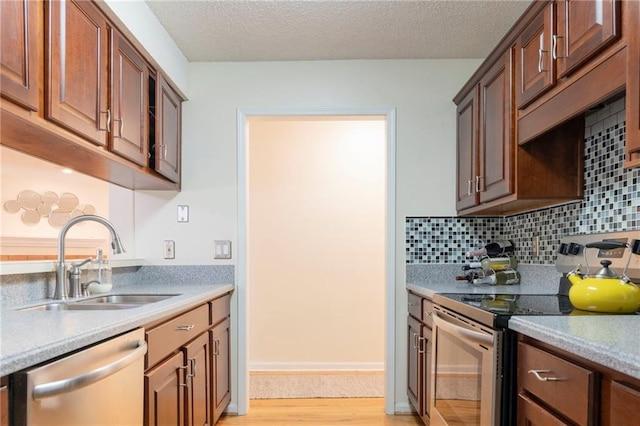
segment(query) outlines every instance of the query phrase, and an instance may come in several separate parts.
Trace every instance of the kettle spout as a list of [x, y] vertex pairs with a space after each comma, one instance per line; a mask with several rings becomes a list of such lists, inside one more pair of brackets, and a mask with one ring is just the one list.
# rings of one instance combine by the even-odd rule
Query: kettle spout
[[572, 271], [567, 274], [567, 278], [571, 285], [575, 285], [579, 283], [583, 280], [583, 278], [576, 270]]

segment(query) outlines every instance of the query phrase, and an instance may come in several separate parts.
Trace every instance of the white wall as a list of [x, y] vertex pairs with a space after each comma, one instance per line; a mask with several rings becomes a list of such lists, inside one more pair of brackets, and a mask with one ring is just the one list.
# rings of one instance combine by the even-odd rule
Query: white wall
[[[333, 61], [234, 63], [192, 63], [189, 67], [190, 100], [183, 105], [183, 184], [181, 193], [136, 192], [136, 256], [147, 259], [150, 263], [195, 264], [230, 263], [213, 260], [213, 239], [228, 239], [237, 244], [237, 200], [236, 115], [238, 108], [330, 109], [395, 107], [397, 112], [396, 265], [396, 298], [397, 372], [396, 400], [406, 401], [405, 373], [406, 369], [405, 351], [406, 305], [404, 249], [405, 216], [446, 216], [455, 214], [455, 106], [451, 100], [479, 64], [480, 60], [392, 60], [388, 61]], [[170, 262], [161, 260], [161, 246], [164, 239], [176, 239], [176, 259]], [[176, 224], [176, 207], [179, 203], [191, 205], [191, 221], [187, 224]]]
[[278, 371], [297, 370], [382, 370], [384, 365], [385, 259], [385, 213], [386, 121], [384, 117], [370, 119], [255, 117], [249, 119], [247, 289], [249, 296], [249, 369]]

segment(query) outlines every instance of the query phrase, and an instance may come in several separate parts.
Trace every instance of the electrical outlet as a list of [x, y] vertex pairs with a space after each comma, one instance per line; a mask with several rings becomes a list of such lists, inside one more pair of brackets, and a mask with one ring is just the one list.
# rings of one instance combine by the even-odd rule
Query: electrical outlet
[[539, 235], [534, 235], [532, 241], [532, 255], [535, 256], [539, 256], [540, 243], [540, 239]]
[[231, 259], [231, 241], [227, 240], [215, 240], [214, 243], [214, 259]]
[[164, 243], [164, 259], [174, 259], [175, 257], [175, 242], [172, 240], [165, 240]]

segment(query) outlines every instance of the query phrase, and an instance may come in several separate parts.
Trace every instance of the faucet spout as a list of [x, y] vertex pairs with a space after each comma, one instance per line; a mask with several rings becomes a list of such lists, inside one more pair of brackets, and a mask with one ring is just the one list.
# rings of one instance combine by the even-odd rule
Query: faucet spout
[[119, 236], [112, 224], [105, 218], [95, 215], [84, 215], [70, 219], [61, 229], [58, 238], [57, 246], [58, 254], [58, 259], [56, 267], [56, 283], [54, 295], [54, 300], [67, 300], [69, 297], [69, 290], [67, 282], [67, 270], [65, 262], [65, 240], [68, 230], [73, 226], [78, 223], [86, 221], [93, 221], [101, 224], [107, 228], [111, 234], [111, 244], [114, 254], [124, 253], [125, 251]]

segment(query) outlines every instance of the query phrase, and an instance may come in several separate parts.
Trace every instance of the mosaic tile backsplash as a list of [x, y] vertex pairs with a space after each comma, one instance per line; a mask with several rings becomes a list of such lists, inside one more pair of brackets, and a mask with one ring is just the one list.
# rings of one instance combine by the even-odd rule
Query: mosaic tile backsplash
[[[484, 242], [500, 239], [513, 240], [520, 263], [531, 264], [554, 265], [555, 254], [561, 238], [566, 235], [640, 229], [640, 168], [624, 170], [625, 115], [624, 106], [626, 99], [622, 98], [585, 117], [585, 182], [584, 199], [578, 203], [569, 204], [506, 217], [406, 217], [406, 264], [464, 263], [466, 250], [482, 246]], [[539, 256], [532, 256], [532, 237], [539, 234], [540, 244]]]

